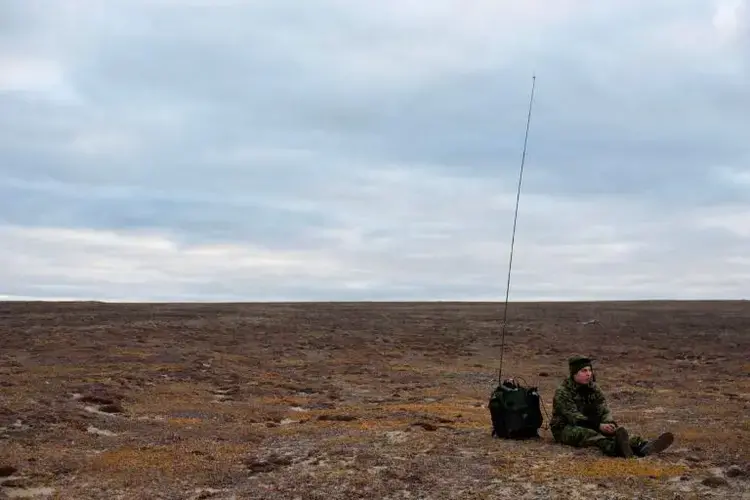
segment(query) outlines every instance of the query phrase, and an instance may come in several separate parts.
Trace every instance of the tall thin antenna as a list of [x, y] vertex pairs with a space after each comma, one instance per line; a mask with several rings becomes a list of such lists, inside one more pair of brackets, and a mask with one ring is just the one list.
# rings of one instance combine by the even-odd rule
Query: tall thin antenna
[[505, 300], [502, 324], [500, 362], [498, 377], [498, 383], [502, 383], [503, 356], [504, 352], [507, 317], [511, 277], [511, 273], [516, 230], [521, 190], [527, 147], [534, 95], [536, 75], [533, 75], [526, 127], [517, 188], [514, 217], [510, 250]]

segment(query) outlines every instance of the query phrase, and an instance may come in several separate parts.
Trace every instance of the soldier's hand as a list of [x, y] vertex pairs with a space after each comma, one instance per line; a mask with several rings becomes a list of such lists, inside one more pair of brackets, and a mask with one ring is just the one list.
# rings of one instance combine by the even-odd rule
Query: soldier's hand
[[615, 432], [615, 425], [613, 424], [601, 424], [599, 427], [602, 433], [609, 434], [611, 434]]

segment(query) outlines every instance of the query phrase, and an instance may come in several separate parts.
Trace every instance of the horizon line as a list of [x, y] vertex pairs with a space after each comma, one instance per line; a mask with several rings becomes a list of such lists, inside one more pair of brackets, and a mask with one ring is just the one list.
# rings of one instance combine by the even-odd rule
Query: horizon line
[[[27, 303], [74, 304], [139, 305], [168, 305], [172, 304], [209, 305], [244, 305], [261, 304], [265, 305], [282, 304], [505, 304], [505, 299], [365, 299], [353, 300], [331, 299], [316, 299], [238, 300], [192, 300], [188, 299], [162, 300], [93, 299], [81, 298], [32, 298], [21, 297], [15, 298], [0, 296], [0, 304]], [[627, 299], [527, 299], [509, 300], [508, 304], [520, 304], [609, 303], [686, 303], [747, 302], [748, 298], [647, 298]]]

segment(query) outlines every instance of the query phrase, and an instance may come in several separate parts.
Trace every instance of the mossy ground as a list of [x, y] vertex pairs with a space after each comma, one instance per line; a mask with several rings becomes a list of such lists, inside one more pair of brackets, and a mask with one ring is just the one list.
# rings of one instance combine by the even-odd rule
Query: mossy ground
[[676, 444], [662, 455], [629, 461], [604, 457], [595, 450], [576, 450], [555, 444], [546, 429], [537, 442], [491, 440], [486, 402], [497, 376], [499, 307], [492, 304], [112, 305], [95, 304], [1, 304], [0, 309], [0, 390], [0, 466], [14, 466], [16, 487], [51, 486], [60, 498], [187, 498], [202, 495], [214, 498], [403, 498], [579, 498], [675, 498], [748, 495], [747, 481], [738, 477], [716, 491], [699, 482], [726, 465], [750, 463], [750, 380], [746, 356], [750, 349], [750, 306], [743, 303], [543, 304], [512, 305], [504, 372], [539, 386], [548, 412], [556, 384], [566, 374], [565, 358], [580, 351], [595, 356], [601, 384], [619, 421], [633, 432], [652, 437], [667, 429], [676, 433]]

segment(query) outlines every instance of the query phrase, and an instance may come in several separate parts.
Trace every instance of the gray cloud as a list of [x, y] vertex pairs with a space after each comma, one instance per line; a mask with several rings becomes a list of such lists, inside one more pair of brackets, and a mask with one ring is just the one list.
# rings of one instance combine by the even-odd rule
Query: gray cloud
[[539, 74], [519, 226], [514, 292], [521, 298], [745, 297], [749, 281], [750, 221], [750, 142], [750, 51], [746, 2], [665, 2], [659, 12], [640, 0], [584, 8], [575, 2], [480, 2], [469, 7], [451, 0], [412, 5], [390, 0], [371, 7], [332, 0], [299, 5], [295, 2], [124, 2], [98, 3], [83, 0], [64, 3], [4, 2], [0, 19], [0, 217], [7, 270], [0, 272], [4, 296], [176, 300], [503, 298], [514, 193], [532, 70]]

